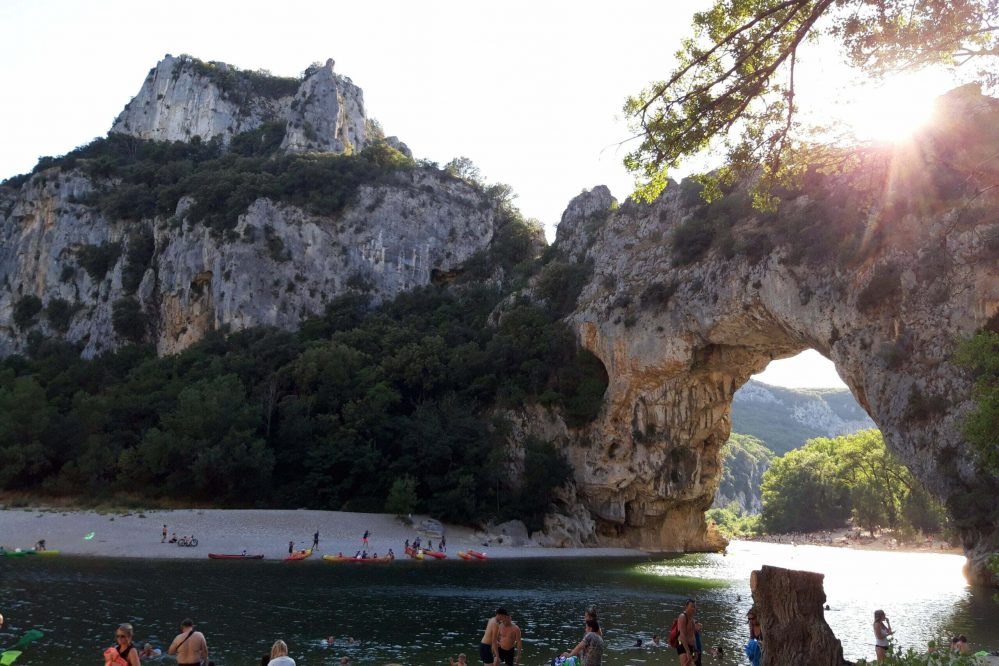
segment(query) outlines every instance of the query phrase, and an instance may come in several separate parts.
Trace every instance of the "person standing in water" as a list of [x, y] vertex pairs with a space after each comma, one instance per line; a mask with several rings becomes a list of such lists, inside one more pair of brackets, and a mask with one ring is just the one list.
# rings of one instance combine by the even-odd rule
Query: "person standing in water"
[[177, 666], [201, 666], [208, 662], [208, 653], [207, 644], [204, 636], [201, 632], [195, 631], [193, 620], [185, 619], [181, 624], [181, 633], [174, 638], [166, 653], [177, 656]]
[[501, 607], [496, 610], [494, 617], [489, 619], [483, 635], [480, 641], [479, 652], [480, 659], [483, 664], [493, 664], [498, 663], [498, 655], [495, 648], [497, 641], [498, 631], [503, 619], [507, 614], [506, 608]]
[[890, 623], [883, 610], [875, 610], [874, 617], [873, 629], [875, 637], [875, 646], [877, 662], [882, 662], [885, 660], [887, 648], [889, 647], [888, 636], [893, 634]]
[[696, 639], [694, 621], [694, 614], [696, 611], [696, 604], [693, 599], [687, 598], [683, 612], [678, 617], [679, 643], [676, 649], [679, 657], [679, 662], [680, 666], [694, 666], [697, 657], [696, 646]]
[[522, 635], [520, 628], [513, 622], [511, 616], [507, 613], [503, 618], [497, 632], [496, 651], [499, 660], [507, 666], [513, 666], [520, 663], [521, 657], [523, 652]]
[[140, 660], [138, 652], [132, 642], [133, 636], [133, 626], [127, 622], [119, 625], [115, 633], [115, 639], [116, 645], [109, 648], [104, 652], [105, 666], [140, 666]]

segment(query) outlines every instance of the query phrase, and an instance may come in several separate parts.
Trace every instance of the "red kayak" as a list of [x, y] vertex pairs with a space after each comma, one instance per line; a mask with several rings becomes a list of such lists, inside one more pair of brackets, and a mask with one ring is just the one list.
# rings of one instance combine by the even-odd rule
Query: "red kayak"
[[464, 551], [459, 550], [457, 553], [458, 557], [464, 560], [472, 560], [477, 559], [470, 554]]
[[432, 557], [436, 559], [447, 559], [447, 554], [439, 551], [425, 550], [424, 553], [425, 556]]
[[486, 560], [487, 556], [485, 553], [473, 550], [468, 550], [467, 553], [473, 557], [480, 560]]
[[248, 555], [236, 554], [225, 554], [209, 553], [208, 556], [210, 559], [231, 560], [259, 560], [264, 558], [263, 554]]

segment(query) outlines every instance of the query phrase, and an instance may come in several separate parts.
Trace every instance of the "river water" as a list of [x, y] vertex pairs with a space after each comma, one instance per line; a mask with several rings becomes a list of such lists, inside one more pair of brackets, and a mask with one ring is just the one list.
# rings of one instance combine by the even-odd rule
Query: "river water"
[[[100, 654], [112, 641], [116, 624], [128, 620], [136, 626], [136, 641], [164, 647], [177, 632], [180, 620], [189, 615], [206, 634], [213, 660], [220, 666], [254, 666], [276, 638], [284, 638], [299, 666], [334, 664], [345, 654], [356, 664], [440, 664], [464, 651], [475, 664], [476, 646], [487, 618], [498, 605], [506, 606], [525, 633], [525, 665], [541, 665], [582, 638], [582, 610], [591, 605], [598, 607], [609, 648], [603, 663], [608, 666], [676, 664], [675, 652], [632, 649], [637, 638], [648, 640], [654, 632], [665, 633], [687, 596], [697, 598], [706, 646], [721, 645], [732, 655], [719, 664], [744, 664], [735, 657], [745, 639], [744, 617], [751, 603], [749, 573], [764, 564], [823, 572], [830, 610], [825, 617], [843, 645], [847, 659], [872, 658], [871, 621], [876, 607], [887, 611], [902, 647], [924, 647], [929, 637], [966, 633], [975, 649], [999, 650], [999, 608], [988, 590], [967, 588], [961, 574], [961, 556], [867, 551], [733, 541], [727, 555], [689, 555], [672, 558], [548, 558], [486, 561], [396, 562], [384, 565], [330, 564], [317, 559], [294, 563], [267, 562], [117, 560], [80, 558], [0, 558], [0, 610], [8, 620], [0, 633], [0, 648], [11, 646], [29, 627], [41, 629], [47, 635], [26, 648], [16, 665], [100, 664]], [[331, 634], [338, 640], [332, 649], [322, 643]], [[143, 660], [143, 664], [174, 663], [171, 659]]]

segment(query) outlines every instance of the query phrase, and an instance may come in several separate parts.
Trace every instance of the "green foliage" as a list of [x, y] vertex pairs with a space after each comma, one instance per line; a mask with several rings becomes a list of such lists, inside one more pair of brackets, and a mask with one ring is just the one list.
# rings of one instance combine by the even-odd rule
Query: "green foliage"
[[847, 389], [791, 389], [773, 386], [765, 386], [765, 390], [777, 398], [777, 403], [742, 400], [737, 395], [732, 405], [732, 416], [733, 430], [756, 438], [778, 455], [804, 445], [807, 440], [824, 436], [827, 432], [814, 423], [802, 423], [793, 416], [796, 411], [818, 409], [828, 409], [845, 421], [865, 421], [873, 428], [874, 424]]
[[763, 442], [752, 436], [732, 433], [722, 450], [722, 477], [717, 494], [719, 498], [734, 499], [741, 496], [751, 503], [761, 501], [760, 491], [763, 475], [775, 455]]
[[151, 229], [144, 226], [132, 232], [129, 237], [125, 257], [125, 263], [122, 270], [122, 286], [126, 293], [132, 293], [138, 288], [155, 252], [155, 240]]
[[31, 295], [24, 295], [14, 303], [12, 317], [15, 324], [22, 330], [34, 325], [37, 316], [41, 311], [43, 306], [41, 301], [37, 296]]
[[145, 340], [148, 332], [148, 320], [139, 303], [135, 298], [125, 297], [115, 301], [112, 305], [112, 323], [114, 331], [127, 341], [134, 343], [140, 343]]
[[995, 476], [999, 476], [999, 444], [995, 435], [999, 432], [999, 333], [983, 330], [961, 344], [955, 355], [955, 360], [970, 370], [974, 379], [972, 395], [977, 407], [967, 415], [963, 425], [963, 435], [977, 453], [982, 465]]
[[81, 246], [76, 253], [79, 264], [83, 267], [95, 282], [103, 280], [107, 273], [117, 261], [121, 253], [121, 244], [106, 242], [99, 245], [88, 244]]
[[397, 171], [414, 167], [414, 163], [384, 143], [373, 143], [356, 155], [315, 154], [303, 155], [275, 155], [273, 151], [280, 143], [275, 125], [266, 125], [233, 138], [233, 149], [223, 155], [220, 141], [160, 142], [142, 140], [120, 134], [111, 134], [44, 164], [66, 170], [80, 168], [97, 182], [97, 189], [85, 200], [111, 219], [136, 220], [175, 215], [180, 198], [190, 195], [195, 201], [186, 214], [188, 222], [203, 224], [219, 232], [235, 227], [238, 217], [257, 199], [263, 197], [292, 204], [320, 215], [336, 215], [348, 204], [361, 185], [390, 181]]
[[797, 172], [800, 154], [810, 149], [797, 124], [794, 71], [799, 51], [817, 48], [821, 37], [845, 45], [850, 62], [876, 78], [900, 69], [915, 69], [938, 63], [963, 64], [976, 58], [982, 65], [974, 77], [995, 84], [999, 37], [993, 27], [999, 19], [999, 4], [985, 0], [962, 0], [914, 3], [903, 0], [790, 0], [778, 3], [767, 0], [714, 0], [710, 7], [694, 14], [691, 34], [674, 57], [675, 67], [667, 80], [654, 82], [645, 90], [627, 100], [624, 110], [642, 141], [625, 159], [625, 166], [637, 175], [636, 197], [652, 201], [667, 184], [666, 171], [717, 143], [725, 144], [730, 171], [739, 175], [757, 174], [763, 187], [754, 197], [762, 207], [773, 207], [774, 199], [765, 188], [785, 181]]
[[45, 307], [45, 315], [52, 329], [60, 333], [67, 333], [73, 315], [80, 306], [74, 305], [64, 299], [58, 298], [52, 298]]
[[182, 63], [173, 70], [174, 77], [178, 77], [184, 68], [188, 68], [198, 75], [206, 77], [221, 90], [223, 97], [240, 105], [248, 103], [253, 96], [261, 96], [273, 99], [278, 99], [295, 95], [301, 83], [301, 79], [290, 77], [278, 77], [265, 70], [242, 70], [227, 64], [212, 62], [206, 62], [185, 54], [179, 57]]
[[416, 510], [418, 498], [416, 493], [417, 481], [411, 476], [404, 476], [395, 480], [390, 488], [388, 496], [386, 499], [384, 510], [388, 513], [392, 513], [398, 516], [407, 516]]
[[[30, 393], [13, 412], [0, 414], [0, 448], [8, 446], [0, 488], [21, 488], [66, 493], [127, 491], [150, 497], [173, 496], [231, 504], [382, 510], [390, 497], [447, 520], [469, 523], [499, 517], [518, 517], [536, 528], [550, 505], [555, 489], [567, 479], [567, 464], [548, 442], [525, 443], [525, 478], [512, 480], [506, 477], [507, 427], [488, 418], [497, 405], [519, 407], [542, 398], [576, 425], [594, 417], [608, 379], [597, 357], [577, 350], [572, 333], [545, 309], [524, 301], [511, 304], [494, 328], [487, 320], [507, 293], [495, 287], [469, 285], [455, 288], [428, 287], [404, 294], [374, 309], [365, 295], [346, 295], [332, 302], [323, 315], [304, 322], [299, 334], [254, 328], [224, 337], [215, 333], [176, 356], [157, 358], [149, 348], [131, 347], [91, 360], [79, 359], [79, 349], [53, 341], [36, 341], [30, 358], [0, 360], [0, 388]], [[119, 334], [139, 341], [147, 333], [138, 301], [127, 298], [113, 304], [113, 321]]]
[[587, 283], [592, 273], [592, 264], [588, 263], [583, 264], [558, 261], [550, 261], [542, 270], [537, 283], [537, 293], [546, 300], [555, 315], [559, 317], [565, 316], [574, 310], [580, 293]]
[[760, 517], [756, 515], [751, 515], [744, 512], [739, 505], [734, 502], [723, 508], [711, 508], [705, 514], [706, 519], [712, 522], [725, 537], [731, 539], [741, 539], [760, 535]]
[[919, 652], [911, 648], [903, 652], [897, 645], [891, 645], [887, 651], [886, 658], [882, 662], [869, 661], [862, 659], [857, 662], [857, 666], [879, 666], [883, 665], [892, 666], [976, 666], [982, 663], [976, 656], [964, 656], [950, 652], [948, 638], [939, 638], [933, 641], [927, 641], [927, 645], [932, 642], [938, 651], [933, 653]]
[[886, 449], [881, 434], [874, 429], [842, 437], [812, 439], [804, 448], [792, 451], [774, 460], [764, 476], [762, 525], [769, 532], [811, 531], [841, 527], [849, 517], [857, 526], [873, 531], [885, 527], [911, 531], [915, 529], [934, 531], [945, 529], [943, 509], [918, 484], [907, 469]]

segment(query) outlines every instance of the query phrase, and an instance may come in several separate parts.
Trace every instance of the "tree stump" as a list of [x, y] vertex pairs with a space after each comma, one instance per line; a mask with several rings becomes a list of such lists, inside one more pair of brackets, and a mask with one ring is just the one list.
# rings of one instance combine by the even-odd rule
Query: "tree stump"
[[762, 666], [840, 666], [851, 663], [844, 661], [842, 647], [825, 620], [823, 606], [827, 598], [823, 589], [824, 574], [792, 570], [765, 565], [760, 570], [752, 572], [750, 584], [754, 602], [754, 612], [762, 627], [763, 649]]

